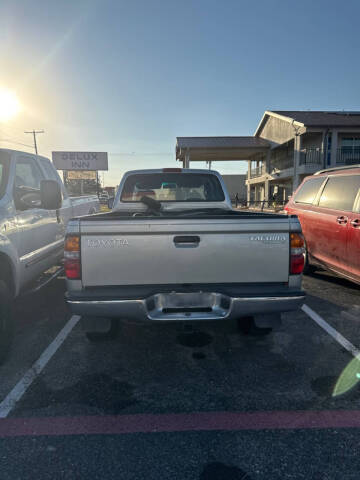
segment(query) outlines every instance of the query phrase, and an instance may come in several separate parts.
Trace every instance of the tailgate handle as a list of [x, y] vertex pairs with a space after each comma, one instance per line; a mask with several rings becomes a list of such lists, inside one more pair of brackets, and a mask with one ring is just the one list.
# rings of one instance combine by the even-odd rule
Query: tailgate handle
[[197, 246], [200, 242], [200, 237], [198, 236], [175, 236], [173, 240], [175, 245], [178, 246]]

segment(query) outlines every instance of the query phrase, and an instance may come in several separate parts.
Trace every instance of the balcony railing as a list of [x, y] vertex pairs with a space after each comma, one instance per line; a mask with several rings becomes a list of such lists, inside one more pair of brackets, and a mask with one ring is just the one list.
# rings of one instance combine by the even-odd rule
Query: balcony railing
[[250, 178], [254, 178], [259, 177], [265, 174], [266, 173], [266, 169], [264, 164], [263, 166], [261, 166], [254, 168], [250, 170]]
[[345, 165], [360, 164], [360, 147], [341, 147], [337, 149], [336, 163], [338, 164]]
[[320, 148], [309, 148], [305, 149], [300, 152], [300, 165], [322, 165], [323, 163], [323, 155]]
[[272, 160], [270, 166], [270, 172], [279, 171], [285, 170], [293, 167], [294, 165], [294, 161], [293, 157], [287, 157], [287, 158]]

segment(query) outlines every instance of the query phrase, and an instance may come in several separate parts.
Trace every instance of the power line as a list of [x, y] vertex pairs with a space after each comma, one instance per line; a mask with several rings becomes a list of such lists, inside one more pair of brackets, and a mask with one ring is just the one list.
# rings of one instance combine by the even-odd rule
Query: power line
[[118, 156], [162, 156], [166, 156], [173, 155], [174, 152], [167, 152], [169, 153], [161, 152], [153, 152], [155, 153], [147, 152], [143, 153], [131, 152], [109, 152], [109, 155]]
[[[0, 132], [5, 132], [5, 134], [10, 135], [11, 135], [16, 132], [17, 134], [20, 133], [20, 129], [11, 127], [10, 128], [7, 124], [6, 127], [2, 126], [0, 128]], [[23, 133], [22, 131], [21, 133]], [[10, 132], [12, 133], [9, 133]]]
[[[14, 136], [10, 135], [5, 132], [5, 137], [3, 137], [10, 141], [18, 142], [22, 142], [23, 138], [20, 138], [20, 136]], [[0, 134], [2, 133], [0, 130]], [[1, 136], [0, 139], [1, 141]]]
[[5, 138], [1, 138], [0, 141], [1, 142], [11, 143], [14, 144], [24, 146], [31, 148], [33, 148], [33, 145], [25, 144], [20, 142], [14, 141], [10, 139]]
[[24, 133], [29, 134], [33, 134], [34, 142], [34, 147], [36, 155], [38, 154], [37, 144], [36, 139], [36, 135], [42, 133], [44, 133], [44, 130], [38, 131], [32, 130], [34, 131], [24, 131]]

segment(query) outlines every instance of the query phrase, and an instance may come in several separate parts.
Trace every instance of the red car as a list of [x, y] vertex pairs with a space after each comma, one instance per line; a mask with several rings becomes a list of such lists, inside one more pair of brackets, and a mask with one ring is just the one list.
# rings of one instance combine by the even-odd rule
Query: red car
[[336, 168], [321, 171], [312, 176], [305, 178], [284, 209], [289, 213], [297, 215], [301, 224], [306, 243], [305, 271], [309, 271], [318, 265], [346, 278], [360, 284], [360, 165]]

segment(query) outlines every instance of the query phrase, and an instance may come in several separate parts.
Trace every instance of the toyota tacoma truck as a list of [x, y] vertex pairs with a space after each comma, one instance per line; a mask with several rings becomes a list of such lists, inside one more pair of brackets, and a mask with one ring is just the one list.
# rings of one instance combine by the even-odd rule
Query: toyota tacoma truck
[[[11, 311], [13, 300], [21, 294], [37, 289], [61, 272], [61, 267], [55, 268], [63, 258], [63, 249], [66, 225], [69, 219], [75, 216], [92, 214], [99, 211], [99, 202], [96, 196], [70, 198], [54, 166], [47, 158], [23, 152], [5, 149], [0, 149], [0, 363], [4, 360], [13, 336], [13, 322]], [[53, 267], [53, 272], [42, 275]]]
[[81, 321], [90, 340], [116, 331], [116, 327], [122, 320], [138, 322], [194, 322], [214, 320], [222, 322], [236, 318], [240, 326], [251, 317], [259, 329], [278, 325], [281, 313], [299, 308], [304, 302], [304, 293], [301, 287], [304, 258], [304, 243], [299, 222], [296, 216], [290, 216], [234, 210], [220, 174], [213, 170], [170, 169], [129, 171], [122, 179], [110, 212], [71, 220], [68, 224], [65, 243], [65, 271], [67, 279], [66, 300], [72, 312], [82, 316]]

